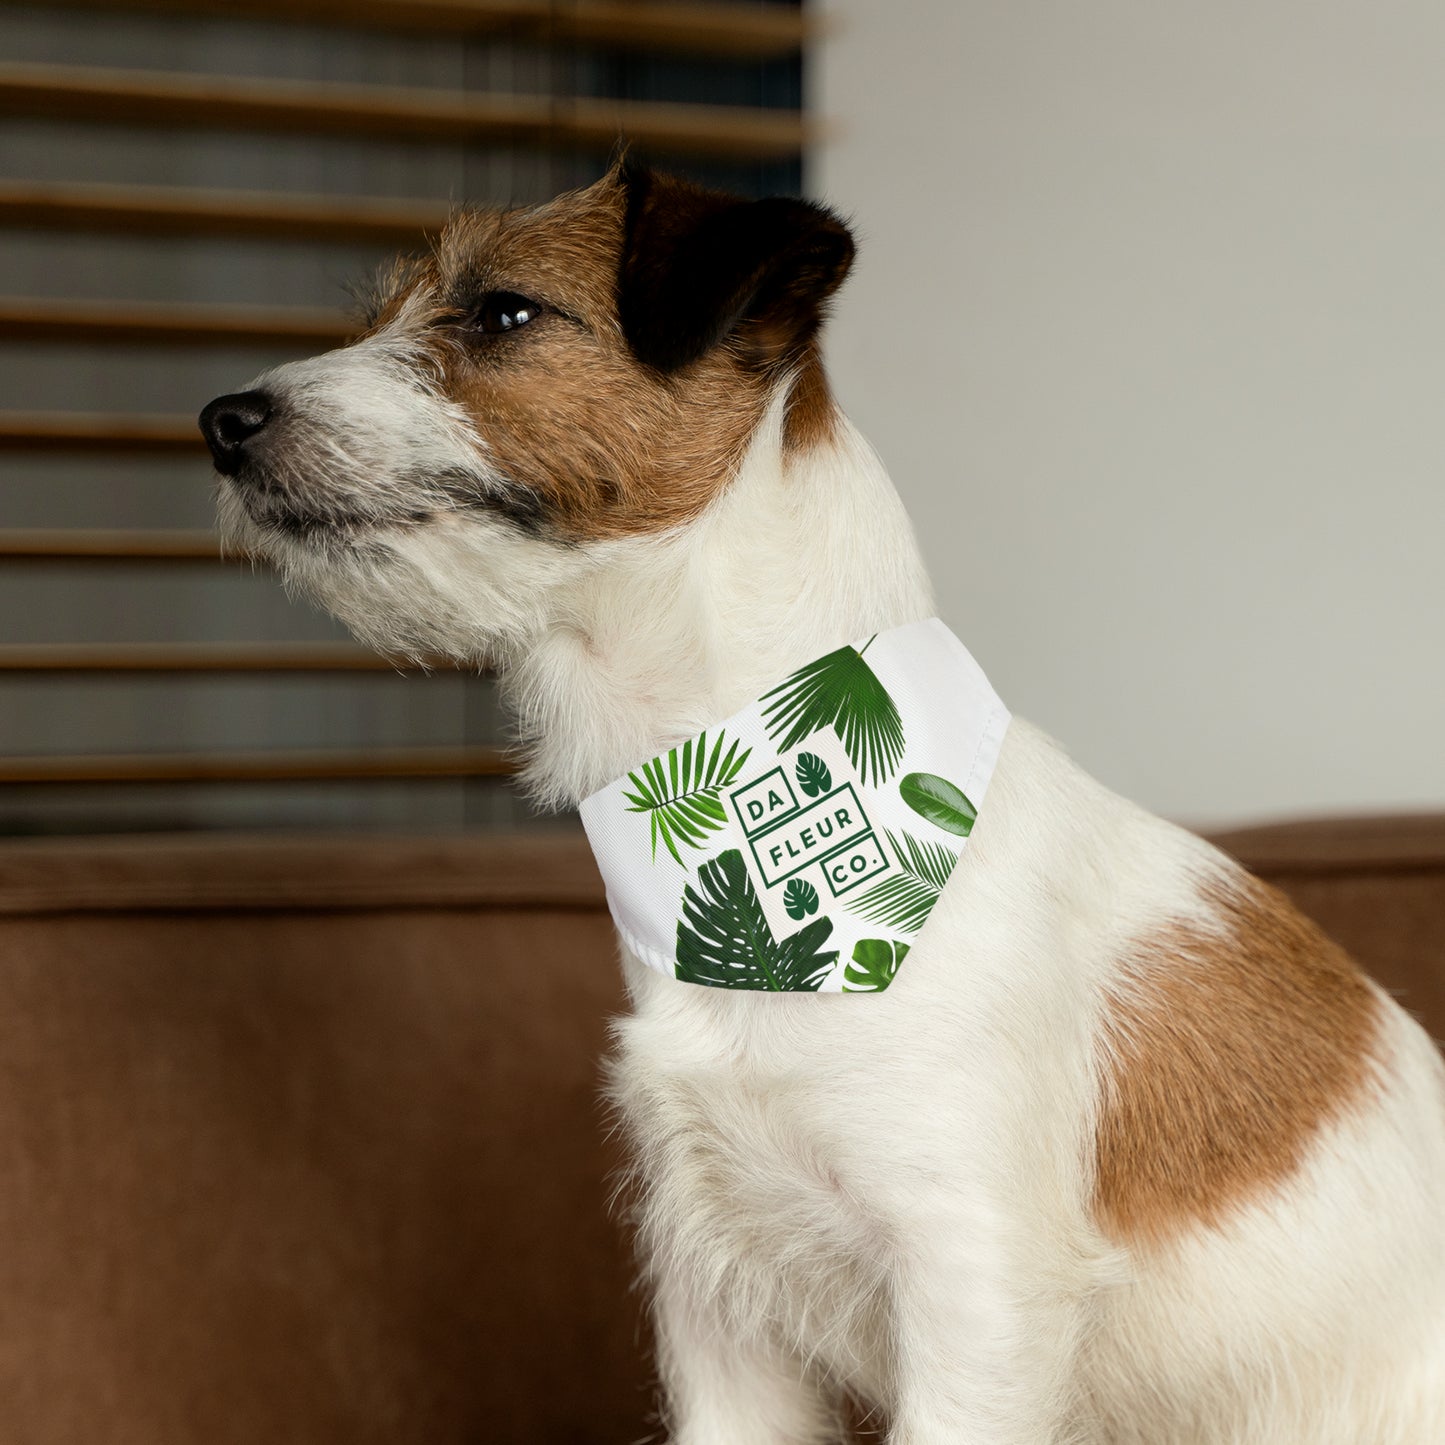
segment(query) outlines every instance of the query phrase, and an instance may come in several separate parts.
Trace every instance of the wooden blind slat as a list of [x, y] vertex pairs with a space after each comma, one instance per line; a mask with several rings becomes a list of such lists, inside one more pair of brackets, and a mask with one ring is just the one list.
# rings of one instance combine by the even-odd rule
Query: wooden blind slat
[[0, 412], [0, 451], [148, 452], [201, 454], [206, 448], [194, 416], [144, 416], [131, 413], [79, 412]]
[[0, 114], [93, 122], [238, 131], [381, 137], [398, 140], [549, 146], [607, 151], [623, 136], [656, 150], [726, 159], [790, 158], [799, 154], [811, 136], [799, 112], [653, 102], [625, 102], [592, 98], [478, 94], [423, 88], [393, 88], [321, 82], [236, 79], [225, 76], [11, 63], [0, 65]]
[[188, 416], [63, 412], [0, 412], [0, 451], [53, 451], [115, 453], [204, 454], [205, 446], [195, 418]]
[[[672, 0], [650, 3], [643, 0], [584, 0], [569, 7], [558, 7], [553, 0], [537, 0], [524, 8], [532, 14], [520, 20], [562, 42], [634, 48], [655, 48], [709, 56], [765, 59], [796, 55], [812, 36], [813, 27], [800, 8], [780, 5], [679, 4]], [[447, 9], [466, 5], [469, 0], [457, 0]]]
[[20, 784], [273, 782], [488, 777], [511, 776], [517, 769], [503, 749], [473, 746], [363, 750], [300, 750], [292, 751], [14, 756], [0, 757], [0, 783]]
[[441, 231], [450, 208], [426, 203], [351, 197], [334, 198], [239, 191], [0, 180], [0, 225], [41, 229], [157, 235], [210, 235], [262, 238], [307, 243], [326, 241], [394, 247], [417, 245], [425, 235]]
[[0, 674], [99, 673], [350, 673], [399, 672], [410, 670], [410, 664], [390, 660], [349, 643], [248, 643], [0, 644]]
[[[767, 58], [796, 54], [809, 37], [810, 25], [797, 7], [723, 3], [679, 3], [675, 0], [573, 0], [560, 5], [554, 0], [247, 0], [245, 15], [248, 19], [280, 20], [352, 28], [461, 36], [509, 38], [545, 43], [661, 50], [716, 57]], [[49, 0], [72, 8], [236, 17], [236, 0]]]
[[168, 529], [164, 530], [76, 529], [0, 529], [0, 561], [176, 561], [195, 562], [250, 561], [248, 557], [222, 556], [219, 540], [212, 531]]
[[232, 345], [326, 349], [340, 344], [358, 331], [358, 326], [342, 313], [328, 308], [235, 306], [0, 297], [0, 340], [80, 342], [87, 345], [104, 343]]

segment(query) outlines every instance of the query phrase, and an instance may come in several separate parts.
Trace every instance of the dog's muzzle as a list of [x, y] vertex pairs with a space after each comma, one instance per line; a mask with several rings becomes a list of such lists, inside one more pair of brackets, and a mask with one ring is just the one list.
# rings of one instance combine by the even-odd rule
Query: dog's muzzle
[[225, 395], [210, 402], [199, 414], [199, 425], [213, 458], [216, 470], [224, 476], [236, 476], [247, 462], [247, 444], [264, 430], [272, 416], [274, 408], [272, 397], [261, 391], [248, 391], [241, 393]]

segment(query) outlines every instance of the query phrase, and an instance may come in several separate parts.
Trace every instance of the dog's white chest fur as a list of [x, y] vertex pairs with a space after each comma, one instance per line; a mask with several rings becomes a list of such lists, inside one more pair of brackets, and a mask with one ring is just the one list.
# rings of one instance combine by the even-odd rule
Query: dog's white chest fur
[[[976, 860], [966, 853], [920, 943], [887, 995], [865, 999], [833, 996], [725, 996], [668, 981], [628, 960], [635, 1015], [619, 1025], [614, 1087], [647, 1180], [640, 1216], [654, 1270], [688, 1282], [688, 1297], [707, 1302], [719, 1334], [786, 1341], [821, 1379], [845, 1380], [866, 1399], [891, 1402], [896, 1394], [897, 1277], [927, 1256], [939, 1228], [957, 1230], [954, 1285], [961, 1297], [986, 1290], [997, 1259], [1036, 1249], [1039, 1231], [1094, 1265], [1110, 1251], [1088, 1226], [1084, 1170], [1092, 1079], [1090, 1036], [1098, 989], [1086, 949], [1063, 998], [1035, 954], [1056, 959], [1079, 920], [1040, 917], [1021, 858], [1012, 888], [996, 886], [1011, 868], [999, 858], [1019, 846], [1009, 815], [1020, 803], [1009, 774], [1034, 750], [1046, 759], [1049, 748], [1026, 724], [1006, 744], [994, 825], [975, 829]], [[1001, 1186], [1020, 1196], [1007, 1218], [989, 1204]], [[1010, 915], [1027, 907], [1035, 922], [1021, 931]], [[970, 1259], [991, 1261], [975, 1278]], [[1078, 907], [1109, 903], [1080, 895]], [[1054, 993], [1040, 1014], [1039, 993]]]
[[[809, 1044], [807, 1021], [792, 1020], [798, 1041], [791, 1050], [777, 1019], [763, 1022], [747, 1053], [753, 1067], [744, 1079], [736, 1067], [738, 1040], [694, 1002], [645, 1004], [619, 1028], [620, 1054], [613, 1071], [616, 1101], [626, 1114], [641, 1160], [651, 1160], [671, 1182], [661, 1191], [644, 1187], [640, 1221], [655, 1249], [654, 1259], [697, 1283], [705, 1280], [731, 1328], [752, 1336], [804, 1340], [813, 1368], [857, 1381], [870, 1392], [885, 1383], [885, 1277], [879, 1266], [878, 1240], [841, 1143], [850, 1129], [848, 1100], [832, 1097], [832, 1089], [849, 1083], [826, 1064], [826, 1028]], [[677, 1055], [686, 1038], [700, 1045], [690, 1063]], [[652, 979], [635, 978], [640, 995], [652, 991]]]

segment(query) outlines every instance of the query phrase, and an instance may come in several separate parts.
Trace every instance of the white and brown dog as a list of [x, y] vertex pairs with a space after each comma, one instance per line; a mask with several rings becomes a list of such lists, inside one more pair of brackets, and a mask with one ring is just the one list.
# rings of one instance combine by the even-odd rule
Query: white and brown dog
[[[619, 1025], [615, 1085], [643, 1180], [642, 1231], [672, 1437], [680, 1445], [796, 1445], [835, 1439], [845, 1393], [876, 1406], [895, 1445], [1429, 1445], [1445, 1442], [1445, 1068], [1424, 1032], [1283, 900], [1198, 839], [1110, 795], [1029, 725], [1013, 723], [975, 833], [898, 985], [874, 999], [733, 992], [681, 985], [624, 958], [635, 1013]], [[569, 804], [740, 707], [795, 668], [848, 640], [932, 615], [930, 588], [908, 521], [880, 461], [832, 403], [815, 344], [823, 311], [854, 254], [848, 230], [826, 209], [792, 200], [741, 201], [624, 164], [593, 187], [530, 210], [458, 214], [431, 256], [396, 272], [364, 337], [339, 351], [272, 371], [202, 414], [219, 473], [224, 528], [382, 649], [494, 666], [521, 722], [530, 784], [546, 801]]]

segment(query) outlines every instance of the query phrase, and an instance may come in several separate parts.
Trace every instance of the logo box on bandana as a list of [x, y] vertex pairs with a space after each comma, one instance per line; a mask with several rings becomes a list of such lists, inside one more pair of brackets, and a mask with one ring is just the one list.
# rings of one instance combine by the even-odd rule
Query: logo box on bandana
[[1010, 717], [971, 655], [940, 620], [930, 618], [839, 648], [795, 672], [738, 714], [646, 763], [583, 801], [580, 813], [607, 887], [609, 906], [625, 945], [645, 964], [682, 981], [716, 987], [779, 991], [880, 992], [893, 981], [967, 843], [999, 754]]

